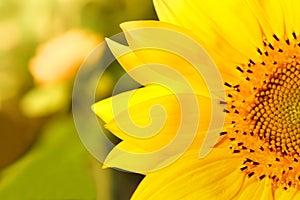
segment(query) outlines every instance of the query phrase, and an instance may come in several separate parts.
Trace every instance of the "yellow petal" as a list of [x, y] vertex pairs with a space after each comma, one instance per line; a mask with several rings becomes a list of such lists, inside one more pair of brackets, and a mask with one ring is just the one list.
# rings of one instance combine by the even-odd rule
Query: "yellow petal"
[[[298, 189], [295, 194], [292, 198], [294, 200], [300, 199], [300, 193]], [[286, 200], [284, 199], [282, 198], [282, 200]]]
[[262, 37], [259, 25], [255, 17], [245, 2], [232, 0], [218, 1], [217, 0], [207, 1], [202, 0], [198, 1], [191, 1], [187, 0], [183, 1], [175, 0], [155, 0], [154, 4], [160, 20], [178, 25], [186, 28], [198, 35], [201, 40], [201, 43], [209, 53], [218, 66], [222, 67], [228, 70], [233, 70], [229, 67], [234, 67], [233, 65], [238, 63], [247, 63], [249, 59], [259, 59], [259, 55], [256, 51], [257, 47], [262, 47]]
[[[96, 103], [92, 106], [93, 111], [105, 122], [107, 123], [113, 120], [113, 118], [119, 114], [119, 113], [136, 104], [138, 104], [149, 100], [155, 98], [161, 97], [172, 94], [171, 91], [163, 87], [156, 85], [149, 85], [149, 86], [135, 90], [127, 92], [122, 93], [98, 102]], [[119, 109], [113, 109], [117, 104]], [[118, 106], [121, 105], [123, 106]]]
[[272, 42], [272, 35], [275, 34], [279, 37], [286, 39], [292, 38], [292, 33], [295, 32], [298, 36], [300, 33], [300, 15], [299, 17], [300, 2], [296, 0], [266, 0], [262, 1], [258, 0], [251, 0], [247, 1], [249, 5], [259, 22], [263, 30], [266, 37]]
[[[174, 57], [167, 57], [162, 54], [163, 51], [159, 51], [155, 52], [156, 56], [145, 52], [146, 51], [139, 51], [138, 57], [146, 63], [154, 63], [156, 62], [164, 64], [173, 68], [183, 74], [182, 72], [194, 72], [189, 74], [197, 75], [200, 71], [206, 73], [206, 71], [214, 69], [214, 65], [209, 56], [213, 57], [213, 60], [218, 66], [222, 76], [224, 78], [235, 81], [239, 79], [240, 75], [233, 65], [233, 58], [237, 58], [240, 54], [233, 52], [232, 47], [226, 50], [232, 53], [231, 56], [225, 55], [223, 54], [225, 50], [220, 47], [213, 49], [205, 46], [201, 39], [205, 37], [199, 37], [190, 31], [180, 27], [167, 23], [155, 21], [135, 21], [133, 22], [128, 22], [121, 24], [121, 28], [124, 30], [126, 38], [131, 48], [142, 49], [148, 49], [153, 47], [157, 50], [166, 49], [170, 52], [174, 52], [185, 59], [185, 61], [178, 62], [178, 59], [174, 59]], [[201, 74], [205, 77], [216, 77], [215, 75], [205, 74]], [[216, 52], [222, 53], [221, 57], [215, 57]], [[226, 40], [223, 41], [219, 40], [220, 45], [226, 43]], [[187, 60], [191, 64], [190, 65], [186, 64]], [[161, 30], [167, 30], [167, 34]], [[243, 61], [247, 62], [248, 57]], [[202, 81], [198, 84], [202, 86]], [[205, 51], [203, 49], [201, 46], [205, 47]], [[210, 56], [205, 52], [207, 50]], [[215, 34], [210, 37], [216, 36]], [[218, 43], [213, 45], [219, 45]], [[231, 68], [227, 66], [233, 66]], [[194, 62], [189, 61], [193, 60]]]
[[281, 0], [263, 0], [265, 1], [257, 0], [251, 0], [247, 1], [249, 6], [255, 15], [260, 24], [263, 31], [266, 37], [272, 42], [271, 38], [273, 34], [275, 34], [279, 37], [284, 38], [286, 34], [286, 24], [285, 17], [283, 11], [283, 4]]
[[260, 181], [260, 180], [253, 178], [255, 177], [250, 178], [246, 177], [245, 182], [239, 193], [234, 199], [238, 199], [236, 200], [243, 199], [252, 200], [263, 199], [270, 200], [274, 199], [271, 183], [270, 179], [266, 178]]
[[[223, 81], [218, 69], [209, 56], [192, 35], [181, 29], [172, 25], [164, 23], [152, 21], [145, 21], [141, 22], [130, 22], [122, 24], [122, 26], [129, 44], [129, 47], [122, 45], [110, 40], [107, 40], [108, 45], [115, 56], [126, 71], [136, 80], [143, 85], [147, 84], [147, 82], [158, 82], [165, 85], [166, 80], [173, 80], [166, 86], [172, 88], [174, 84], [186, 82], [187, 87], [191, 87], [196, 93], [203, 95], [208, 95], [208, 88], [217, 91], [223, 91]], [[138, 70], [141, 65], [143, 68]], [[210, 93], [214, 93], [212, 90]]]
[[129, 143], [123, 141], [116, 146], [109, 154], [106, 158], [104, 162], [105, 169], [107, 167], [115, 168], [141, 174], [146, 174], [150, 172], [154, 171], [162, 167], [169, 165], [172, 161], [176, 160], [176, 155], [168, 155], [160, 153], [152, 154], [148, 152], [143, 149]]
[[299, 36], [300, 34], [300, 12], [299, 14], [300, 6], [300, 1], [296, 0], [283, 0], [285, 1], [280, 1], [283, 10], [285, 22], [286, 32], [288, 37], [291, 37], [291, 34], [294, 30], [297, 36]]
[[142, 199], [170, 199], [174, 200], [179, 199], [231, 199], [240, 189], [243, 183], [245, 175], [239, 170], [240, 158], [229, 153], [228, 153], [227, 149], [215, 149], [204, 159], [200, 160], [194, 152], [188, 152], [181, 158], [171, 165], [154, 173], [148, 174], [139, 186], [132, 198], [133, 200]]
[[[275, 194], [275, 196], [274, 194], [276, 200], [286, 200], [299, 199], [300, 195], [299, 191], [292, 188], [287, 189], [289, 190], [284, 190], [280, 188], [278, 188], [277, 190], [276, 188]], [[294, 197], [297, 195], [298, 192], [299, 194], [298, 198]]]
[[[168, 95], [161, 97], [155, 98], [130, 106], [128, 109], [121, 112], [111, 121], [107, 123], [105, 127], [112, 132], [118, 137], [123, 140], [131, 143], [149, 151], [153, 151], [158, 150], [167, 145], [174, 137], [179, 135], [182, 137], [182, 141], [177, 142], [179, 145], [184, 144], [188, 141], [193, 139], [198, 133], [202, 132], [202, 139], [209, 126], [211, 119], [211, 112], [210, 99], [205, 97], [199, 96], [197, 98], [199, 108], [197, 107], [189, 107], [191, 106], [189, 102], [179, 102], [177, 97], [181, 96], [177, 94], [177, 96], [173, 95]], [[189, 106], [183, 109], [183, 105]]]

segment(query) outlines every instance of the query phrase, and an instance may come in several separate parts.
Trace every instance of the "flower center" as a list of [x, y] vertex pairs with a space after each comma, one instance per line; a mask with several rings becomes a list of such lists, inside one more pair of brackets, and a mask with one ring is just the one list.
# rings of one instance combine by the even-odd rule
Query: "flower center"
[[270, 78], [268, 83], [256, 93], [256, 102], [252, 107], [247, 119], [251, 121], [251, 128], [254, 134], [258, 135], [260, 139], [262, 139], [268, 143], [270, 149], [283, 153], [285, 155], [300, 155], [300, 103], [299, 99], [300, 91], [300, 80], [298, 76], [300, 71], [300, 66], [297, 62], [295, 66], [288, 64], [284, 70], [281, 68], [277, 68]]
[[262, 61], [257, 61], [249, 60], [248, 65], [242, 64], [236, 67], [243, 77], [243, 81], [235, 85], [225, 82], [228, 89], [227, 107], [224, 111], [228, 113], [227, 118], [227, 124], [229, 127], [224, 137], [229, 139], [231, 144], [230, 148], [232, 152], [244, 156], [244, 161], [241, 165], [241, 170], [247, 174], [249, 178], [254, 176], [259, 180], [266, 178], [270, 178], [274, 187], [280, 187], [286, 189], [290, 187], [300, 188], [300, 155], [300, 50], [300, 44], [294, 32], [293, 35], [293, 40], [281, 40], [275, 35], [273, 35], [275, 41], [271, 44], [265, 40], [263, 49], [257, 49]]

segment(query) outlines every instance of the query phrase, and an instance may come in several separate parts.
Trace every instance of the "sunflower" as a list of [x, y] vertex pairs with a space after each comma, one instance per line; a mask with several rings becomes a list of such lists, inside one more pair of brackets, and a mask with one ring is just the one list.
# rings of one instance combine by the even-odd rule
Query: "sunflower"
[[[286, 1], [276, 0], [226, 0], [222, 1], [170, 0], [155, 0], [154, 4], [160, 21], [142, 21], [125, 23], [121, 26], [125, 32], [129, 47], [107, 40], [114, 55], [126, 48], [140, 47], [141, 49], [122, 56], [117, 59], [128, 72], [142, 63], [161, 63], [173, 68], [189, 81], [199, 103], [199, 115], [201, 116], [194, 140], [186, 150], [176, 161], [159, 169], [148, 172], [141, 172], [146, 175], [131, 199], [300, 199], [300, 88], [300, 38], [300, 3], [295, 0]], [[123, 140], [117, 147], [127, 151], [142, 153], [155, 151], [163, 147], [176, 133], [181, 114], [174, 93], [158, 85], [146, 84], [145, 86], [132, 92], [118, 95], [95, 104], [93, 109], [106, 123], [106, 127]], [[207, 87], [204, 79], [196, 75], [195, 69], [183, 60], [165, 52], [144, 48], [146, 43], [157, 42], [147, 34], [131, 34], [130, 31], [140, 28], [146, 29], [150, 27], [168, 28], [188, 35], [204, 47], [217, 66], [221, 74], [226, 94], [226, 101], [219, 101], [220, 106], [224, 104], [225, 120], [217, 142], [205, 158], [199, 158], [199, 150], [207, 134], [213, 134], [209, 127], [211, 112], [210, 104], [214, 100]], [[147, 125], [151, 120], [145, 111], [154, 104], [164, 104], [167, 118], [164, 126], [157, 135], [142, 139], [126, 134], [118, 125], [126, 116], [122, 114], [126, 109], [131, 115], [131, 119], [141, 126]], [[105, 164], [109, 166], [129, 169], [130, 162], [144, 162], [137, 160], [128, 160], [126, 156], [113, 149]], [[126, 101], [131, 94], [131, 98], [126, 108], [113, 112], [112, 101], [119, 103]], [[175, 47], [186, 49], [191, 54], [195, 55], [195, 49], [186, 47], [184, 43], [174, 41]], [[151, 163], [141, 163], [145, 165], [162, 163], [168, 158], [162, 156]], [[157, 112], [153, 119], [158, 118], [162, 115]], [[143, 77], [131, 75], [139, 81]], [[206, 62], [202, 67], [211, 67]], [[158, 41], [164, 43], [169, 41]]]

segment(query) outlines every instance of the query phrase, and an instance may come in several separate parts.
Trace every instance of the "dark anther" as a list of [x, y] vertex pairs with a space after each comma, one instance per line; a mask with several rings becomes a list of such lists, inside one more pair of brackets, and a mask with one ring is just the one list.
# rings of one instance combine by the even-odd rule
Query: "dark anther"
[[289, 180], [288, 185], [291, 186], [292, 184], [291, 180], [290, 182]]
[[264, 176], [266, 175], [262, 175], [258, 178], [261, 180], [266, 177]]
[[243, 144], [243, 142], [236, 143], [238, 144], [238, 146], [244, 145]]
[[265, 62], [260, 63], [265, 66]]
[[274, 50], [274, 48], [270, 42], [269, 45], [268, 45], [270, 49]]
[[242, 150], [247, 150], [247, 147], [243, 146], [242, 145]]
[[294, 161], [297, 162], [298, 162], [298, 159], [294, 158]]
[[249, 62], [254, 65], [255, 65], [255, 62], [254, 61], [250, 59]]
[[225, 132], [220, 132], [220, 135], [224, 135], [228, 133], [224, 131]]
[[298, 176], [298, 180], [300, 180], [300, 176]]
[[250, 78], [248, 77], [245, 78], [247, 79], [245, 80], [250, 81]]
[[260, 49], [258, 48], [257, 47], [257, 51], [261, 56], [262, 54], [262, 53]]
[[223, 84], [228, 87], [232, 87], [231, 84], [230, 84], [226, 82]]
[[267, 46], [267, 44], [264, 40], [263, 42], [264, 46]]
[[259, 165], [259, 162], [254, 161], [252, 164], [255, 165]]
[[294, 39], [297, 39], [297, 37], [294, 31], [292, 34]]
[[229, 138], [230, 141], [234, 141], [236, 139], [234, 138]]
[[250, 153], [256, 152], [252, 149], [250, 149]]
[[264, 151], [264, 148], [261, 146], [258, 148], [263, 151]]
[[289, 46], [290, 44], [290, 42], [288, 38], [286, 41], [286, 42]]
[[276, 65], [277, 63], [277, 61], [273, 61], [273, 65]]
[[265, 55], [268, 56], [269, 56], [268, 52], [266, 51], [265, 50]]
[[284, 51], [280, 48], [279, 47], [278, 52], [282, 52]]
[[223, 105], [224, 105], [228, 104], [224, 101], [220, 101], [219, 103]]
[[226, 95], [230, 98], [232, 98], [232, 95], [230, 94]]
[[235, 114], [239, 114], [238, 110], [235, 110], [234, 112]]
[[234, 150], [233, 153], [240, 153], [240, 150]]
[[274, 34], [273, 33], [273, 38], [278, 41], [279, 41], [279, 38]]
[[293, 170], [293, 167], [289, 167], [289, 170]]
[[281, 160], [278, 158], [274, 159], [279, 162]]
[[241, 67], [239, 65], [236, 69], [241, 72], [243, 73], [244, 72], [243, 69], [239, 68]]
[[239, 86], [240, 85], [235, 85], [234, 88], [238, 88]]
[[249, 69], [246, 71], [249, 73], [253, 73], [253, 71]]
[[248, 176], [249, 178], [253, 176], [254, 174], [254, 172], [252, 172], [248, 174]]
[[225, 109], [222, 111], [228, 113], [230, 112], [226, 109]]
[[243, 171], [249, 167], [245, 166], [240, 168], [241, 170], [242, 171]]
[[254, 162], [250, 159], [248, 158], [242, 163], [244, 164], [248, 162]]

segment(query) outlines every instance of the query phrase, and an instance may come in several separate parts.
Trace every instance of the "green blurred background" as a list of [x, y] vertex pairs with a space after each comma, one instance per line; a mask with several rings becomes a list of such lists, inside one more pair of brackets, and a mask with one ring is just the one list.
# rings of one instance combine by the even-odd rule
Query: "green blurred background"
[[[157, 19], [151, 0], [25, 0], [0, 0], [0, 9], [0, 106], [0, 199], [7, 200], [56, 199], [129, 199], [140, 180], [142, 176], [109, 169], [102, 169], [102, 165], [95, 160], [86, 150], [81, 143], [77, 134], [72, 117], [71, 105], [72, 87], [76, 71], [92, 49], [102, 42], [104, 37], [108, 37], [120, 32], [119, 24], [126, 21], [146, 19]], [[96, 97], [100, 99], [111, 96], [114, 83], [123, 72], [118, 66], [114, 66], [102, 77]]]

